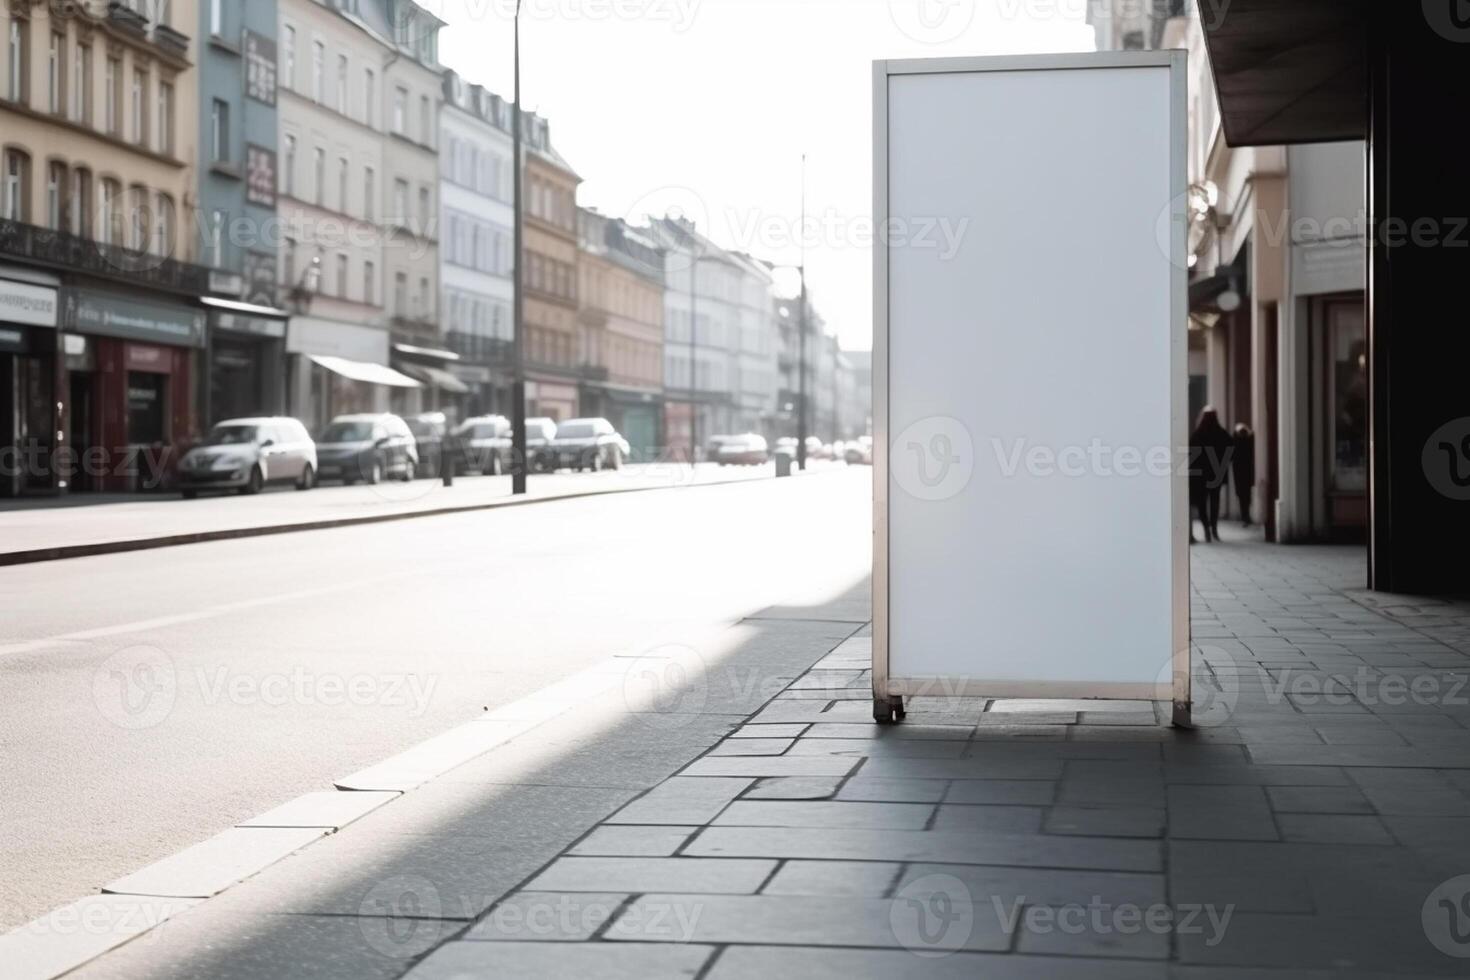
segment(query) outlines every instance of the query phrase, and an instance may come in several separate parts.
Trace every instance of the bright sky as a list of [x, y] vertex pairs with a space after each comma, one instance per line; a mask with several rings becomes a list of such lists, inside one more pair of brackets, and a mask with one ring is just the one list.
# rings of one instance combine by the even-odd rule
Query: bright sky
[[[1092, 50], [1094, 36], [1085, 21], [1088, 0], [523, 0], [523, 67], [524, 106], [550, 118], [553, 142], [584, 178], [578, 202], [631, 220], [677, 208], [694, 217], [715, 242], [779, 263], [797, 263], [806, 238], [809, 286], [815, 305], [847, 350], [871, 346], [871, 61], [880, 58]], [[512, 96], [511, 0], [418, 0], [450, 23], [441, 36], [440, 60], [470, 80]], [[801, 235], [801, 153], [807, 153], [808, 224]]]

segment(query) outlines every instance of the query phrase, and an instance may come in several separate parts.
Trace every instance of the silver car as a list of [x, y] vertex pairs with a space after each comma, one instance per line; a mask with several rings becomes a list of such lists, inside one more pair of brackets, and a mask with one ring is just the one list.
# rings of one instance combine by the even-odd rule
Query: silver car
[[263, 417], [230, 420], [215, 424], [202, 443], [189, 450], [180, 463], [178, 481], [182, 497], [194, 499], [201, 490], [235, 490], [247, 494], [257, 493], [270, 483], [291, 483], [301, 490], [308, 490], [316, 485], [318, 470], [316, 447], [303, 425], [295, 419], [280, 417]]
[[576, 419], [558, 423], [555, 437], [543, 451], [550, 459], [552, 468], [570, 468], [580, 471], [585, 470], [619, 469], [629, 454], [629, 445], [607, 420], [602, 418]]
[[373, 485], [392, 475], [408, 483], [414, 479], [419, 461], [416, 439], [403, 419], [396, 415], [381, 413], [337, 416], [318, 437], [319, 472], [323, 478], [339, 479], [348, 486], [360, 481]]

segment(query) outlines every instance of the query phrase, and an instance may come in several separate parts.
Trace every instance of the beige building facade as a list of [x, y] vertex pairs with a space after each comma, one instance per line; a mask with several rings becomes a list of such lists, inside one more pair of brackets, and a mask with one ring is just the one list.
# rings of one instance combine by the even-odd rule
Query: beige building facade
[[526, 366], [528, 415], [561, 421], [579, 416], [578, 305], [578, 245], [576, 191], [581, 179], [551, 145], [548, 121], [533, 114], [523, 115], [525, 145], [524, 294], [524, 358]]

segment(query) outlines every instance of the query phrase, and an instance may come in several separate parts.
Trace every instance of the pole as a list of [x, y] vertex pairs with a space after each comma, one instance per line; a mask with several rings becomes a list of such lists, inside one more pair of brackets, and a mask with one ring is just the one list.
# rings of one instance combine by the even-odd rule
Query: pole
[[801, 246], [799, 316], [798, 324], [799, 336], [799, 391], [798, 400], [797, 463], [800, 470], [805, 471], [807, 467], [807, 447], [808, 423], [807, 404], [808, 400], [807, 375], [807, 296], [805, 227], [806, 205], [806, 155], [802, 154], [801, 218]]
[[512, 350], [512, 455], [511, 462], [513, 495], [526, 495], [529, 464], [527, 457], [526, 409], [523, 350], [524, 340], [524, 265], [522, 117], [521, 113], [520, 24], [521, 0], [517, 0], [514, 23], [513, 183], [513, 327]]
[[697, 289], [698, 256], [691, 230], [690, 335], [690, 349], [691, 369], [689, 403], [690, 407], [690, 452], [689, 457], [692, 471], [697, 462], [698, 431], [697, 370]]

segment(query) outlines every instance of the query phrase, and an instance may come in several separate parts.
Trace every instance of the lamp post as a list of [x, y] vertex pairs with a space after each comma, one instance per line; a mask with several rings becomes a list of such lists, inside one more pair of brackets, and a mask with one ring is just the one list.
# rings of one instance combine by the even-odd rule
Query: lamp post
[[514, 17], [514, 103], [512, 115], [513, 142], [513, 298], [512, 377], [512, 495], [524, 495], [527, 491], [527, 476], [528, 472], [524, 364], [523, 358], [524, 310], [523, 173], [520, 50], [520, 19], [522, 0], [517, 0]]
[[800, 287], [798, 328], [799, 332], [799, 393], [797, 443], [797, 462], [799, 470], [805, 471], [807, 467], [808, 401], [807, 378], [807, 304], [805, 223], [806, 211], [806, 153], [802, 154], [801, 191], [801, 259], [799, 267]]
[[690, 423], [690, 437], [691, 441], [689, 457], [692, 471], [697, 462], [698, 430], [697, 367], [697, 276], [700, 263], [715, 258], [711, 256], [700, 255], [696, 250], [698, 245], [691, 228], [691, 277], [689, 294], [690, 302], [690, 336], [689, 345], [691, 365], [691, 373], [689, 387]]

